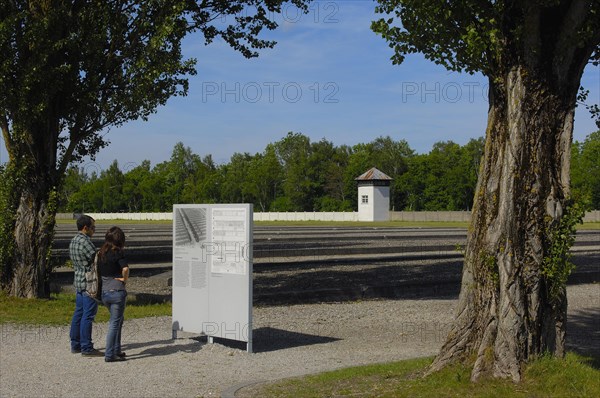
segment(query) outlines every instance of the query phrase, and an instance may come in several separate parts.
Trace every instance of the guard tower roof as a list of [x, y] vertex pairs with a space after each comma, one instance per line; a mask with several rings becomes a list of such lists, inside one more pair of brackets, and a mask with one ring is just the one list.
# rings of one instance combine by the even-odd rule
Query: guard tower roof
[[384, 173], [377, 169], [378, 168], [373, 167], [363, 174], [355, 179], [357, 181], [392, 181], [393, 179]]

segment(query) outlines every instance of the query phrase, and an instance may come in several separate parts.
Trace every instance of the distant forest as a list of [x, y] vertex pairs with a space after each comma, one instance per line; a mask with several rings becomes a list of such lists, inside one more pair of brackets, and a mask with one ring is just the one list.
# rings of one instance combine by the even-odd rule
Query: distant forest
[[[357, 191], [355, 178], [372, 167], [376, 167], [394, 179], [391, 186], [391, 209], [419, 211], [454, 210], [470, 210], [473, 204], [480, 162], [484, 149], [484, 138], [473, 139], [463, 146], [451, 141], [437, 142], [428, 154], [416, 154], [405, 140], [396, 141], [390, 137], [380, 137], [366, 144], [336, 146], [325, 139], [313, 142], [304, 134], [291, 132], [280, 140], [267, 146], [260, 154], [235, 153], [227, 164], [215, 164], [211, 155], [200, 157], [182, 143], [176, 143], [169, 160], [152, 166], [148, 160], [124, 172], [116, 160], [106, 170], [88, 175], [82, 167], [73, 167], [68, 170], [63, 191], [59, 193], [59, 212], [169, 212], [175, 203], [253, 203], [256, 211], [357, 211]], [[573, 196], [591, 209], [600, 209], [600, 131], [588, 135], [584, 142], [573, 142], [571, 168]]]

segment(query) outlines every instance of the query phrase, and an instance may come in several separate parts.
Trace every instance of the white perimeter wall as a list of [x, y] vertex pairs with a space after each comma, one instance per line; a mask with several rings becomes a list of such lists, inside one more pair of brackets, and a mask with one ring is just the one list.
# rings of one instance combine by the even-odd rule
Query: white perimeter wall
[[[97, 220], [173, 220], [173, 212], [167, 213], [84, 213]], [[74, 218], [73, 214], [68, 214], [68, 218], [70, 219]]]
[[[358, 212], [255, 212], [253, 216], [255, 221], [359, 221]], [[399, 212], [389, 211], [390, 221], [440, 221], [444, 222], [453, 221], [467, 222], [470, 220], [471, 212], [465, 211], [434, 211], [430, 212], [426, 211], [414, 212], [405, 211]], [[172, 212], [167, 213], [86, 213], [97, 220], [172, 220]], [[600, 222], [600, 211], [597, 210], [586, 213], [584, 222]], [[74, 215], [70, 213], [58, 213], [56, 219], [70, 220], [74, 220]]]

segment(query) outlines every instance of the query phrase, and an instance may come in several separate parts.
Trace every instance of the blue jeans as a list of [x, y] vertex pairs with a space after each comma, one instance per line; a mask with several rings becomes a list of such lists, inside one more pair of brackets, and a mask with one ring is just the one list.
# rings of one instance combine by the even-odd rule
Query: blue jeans
[[108, 309], [110, 314], [109, 326], [107, 334], [105, 356], [107, 358], [115, 358], [121, 351], [121, 331], [124, 318], [124, 312], [127, 292], [123, 290], [116, 291], [102, 291], [102, 300], [104, 304]]
[[93, 322], [98, 308], [98, 303], [81, 291], [76, 292], [75, 310], [72, 319], [70, 332], [71, 346], [71, 350], [74, 351], [88, 352], [93, 350], [92, 333]]

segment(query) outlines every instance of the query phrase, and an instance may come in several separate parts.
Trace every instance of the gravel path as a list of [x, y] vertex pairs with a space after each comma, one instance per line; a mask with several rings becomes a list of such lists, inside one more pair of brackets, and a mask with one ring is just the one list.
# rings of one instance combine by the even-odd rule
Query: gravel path
[[[209, 344], [196, 336], [180, 334], [178, 340], [171, 340], [170, 318], [164, 317], [125, 321], [122, 340], [130, 360], [122, 363], [105, 363], [102, 358], [84, 358], [69, 352], [68, 327], [44, 327], [1, 325], [0, 356], [0, 397], [55, 397], [70, 396], [102, 397], [113, 396], [150, 397], [215, 397], [234, 390], [233, 386], [264, 380], [272, 380], [356, 365], [433, 355], [438, 351], [446, 335], [456, 304], [456, 299], [436, 300], [390, 300], [266, 307], [254, 308], [254, 353], [250, 354], [231, 345]], [[600, 357], [600, 284], [569, 285], [569, 348]], [[95, 325], [94, 337], [96, 348], [103, 349], [107, 323]]]

